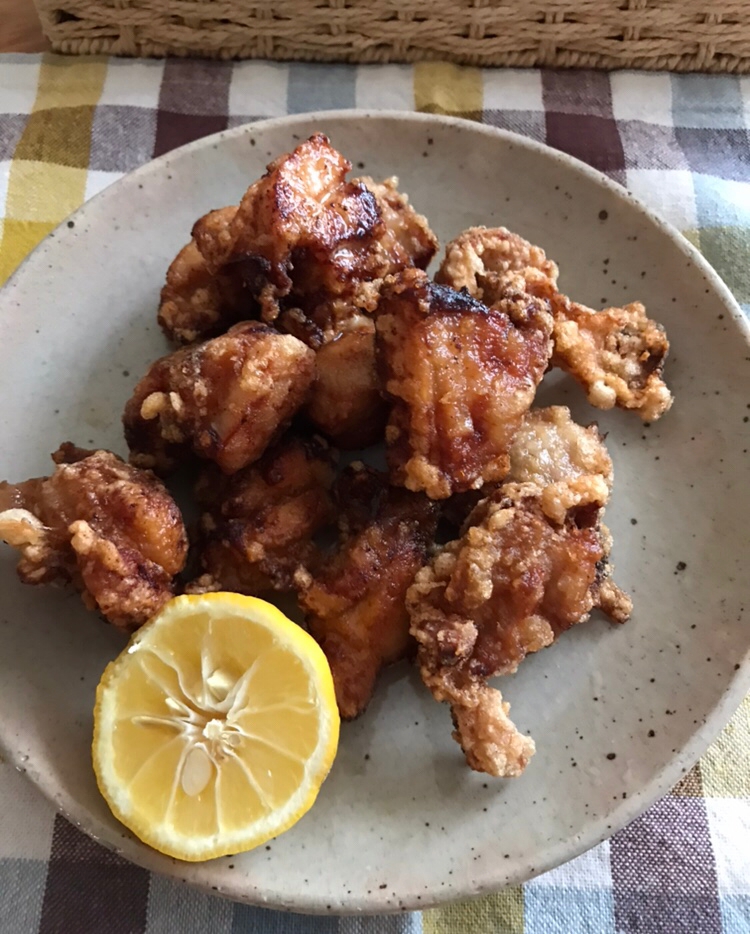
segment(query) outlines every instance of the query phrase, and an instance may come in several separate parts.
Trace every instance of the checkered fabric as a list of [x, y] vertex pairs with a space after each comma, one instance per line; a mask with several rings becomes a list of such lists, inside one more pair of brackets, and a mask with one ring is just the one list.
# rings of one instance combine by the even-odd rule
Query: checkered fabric
[[[82, 59], [0, 55], [0, 283], [44, 236], [86, 199], [143, 162], [200, 136], [261, 117], [333, 108], [412, 109], [465, 116], [530, 136], [579, 157], [623, 184], [686, 233], [718, 270], [748, 312], [750, 302], [750, 77], [657, 74], [480, 70], [430, 62], [414, 67]], [[13, 768], [0, 760], [0, 934], [281, 934], [419, 934], [610, 934], [748, 934], [750, 930], [750, 697], [714, 745], [674, 791], [618, 835], [578, 859], [523, 886], [465, 904], [396, 917], [321, 918], [288, 915], [232, 903], [193, 891], [129, 864], [94, 843], [61, 818]]]

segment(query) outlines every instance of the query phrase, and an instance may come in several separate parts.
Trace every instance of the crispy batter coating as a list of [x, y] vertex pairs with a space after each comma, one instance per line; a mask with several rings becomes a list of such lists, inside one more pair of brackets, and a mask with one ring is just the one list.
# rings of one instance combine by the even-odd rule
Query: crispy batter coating
[[607, 561], [612, 540], [600, 520], [602, 487], [593, 482], [585, 496], [582, 489], [560, 523], [545, 512], [540, 487], [533, 483], [507, 483], [477, 506], [462, 538], [447, 545], [432, 563], [419, 572], [407, 596], [412, 633], [419, 643], [419, 661], [422, 677], [436, 699], [450, 703], [456, 728], [455, 735], [473, 769], [507, 777], [520, 775], [534, 751], [533, 741], [519, 733], [507, 716], [508, 708], [499, 693], [485, 684], [489, 677], [514, 672], [527, 654], [548, 646], [562, 632], [587, 618], [594, 606], [600, 606], [618, 621], [625, 621], [630, 608], [629, 599], [616, 588], [609, 576]]
[[375, 356], [375, 327], [372, 319], [361, 315], [354, 325], [346, 330], [337, 338], [322, 346], [316, 353], [316, 378], [305, 412], [312, 424], [338, 447], [347, 450], [367, 447], [382, 440], [389, 409], [381, 394]]
[[427, 266], [438, 244], [425, 219], [409, 205], [407, 196], [398, 193], [396, 178], [377, 183], [369, 179], [345, 179], [351, 165], [319, 132], [268, 166], [267, 173], [248, 189], [234, 217], [226, 224], [219, 223], [210, 215], [197, 221], [192, 236], [212, 273], [232, 268], [240, 276], [249, 295], [259, 303], [263, 320], [271, 322], [282, 316], [282, 325], [314, 347], [336, 337], [352, 314], [374, 311], [383, 277], [411, 265]]
[[637, 302], [625, 306], [596, 311], [561, 297], [554, 305], [555, 315], [553, 363], [573, 376], [585, 390], [590, 403], [600, 409], [620, 408], [636, 410], [644, 421], [655, 421], [671, 407], [673, 398], [662, 377], [665, 362], [669, 349], [669, 342], [663, 327], [649, 318], [643, 305]]
[[416, 212], [409, 202], [408, 196], [398, 190], [398, 178], [394, 176], [379, 182], [366, 175], [356, 180], [367, 188], [375, 197], [381, 212], [384, 228], [381, 238], [381, 246], [390, 260], [388, 272], [393, 273], [411, 265], [425, 270], [437, 250], [438, 242], [425, 216]]
[[518, 274], [534, 269], [539, 275], [539, 281], [546, 279], [555, 291], [559, 272], [557, 265], [547, 258], [544, 251], [503, 227], [496, 228], [472, 227], [463, 232], [446, 246], [445, 257], [435, 277], [435, 281], [458, 290], [466, 289], [471, 296], [487, 305], [491, 305], [503, 298], [510, 288], [518, 288]]
[[648, 318], [644, 305], [637, 302], [618, 308], [595, 311], [570, 300], [557, 289], [558, 268], [542, 250], [503, 228], [470, 228], [449, 244], [436, 280], [458, 289], [466, 288], [470, 295], [492, 305], [510, 290], [523, 290], [550, 301], [555, 321], [553, 334], [554, 350], [552, 364], [568, 372], [582, 385], [591, 404], [602, 409], [617, 407], [636, 410], [644, 421], [653, 421], [670, 409], [673, 399], [663, 379], [663, 368], [670, 347], [663, 326]]
[[334, 456], [323, 440], [287, 437], [266, 452], [259, 461], [228, 478], [212, 465], [206, 467], [196, 486], [196, 498], [205, 511], [201, 517], [200, 562], [205, 573], [187, 588], [191, 592], [226, 590], [253, 595], [266, 591], [290, 589], [294, 573], [300, 565], [314, 566], [318, 552], [311, 538], [334, 517], [330, 490], [334, 477]]
[[[222, 333], [239, 320], [254, 317], [255, 304], [246, 292], [236, 269], [229, 266], [216, 273], [210, 271], [194, 240], [191, 240], [177, 255], [167, 271], [166, 282], [162, 290], [158, 321], [167, 337], [179, 344], [187, 344]], [[236, 206], [212, 211], [205, 222], [226, 227], [236, 212]]]
[[573, 421], [568, 408], [564, 406], [552, 406], [547, 408], [533, 409], [528, 413], [513, 440], [510, 450], [511, 467], [507, 479], [521, 483], [533, 483], [541, 488], [542, 505], [546, 514], [562, 524], [567, 511], [575, 505], [575, 498], [582, 494], [590, 498], [591, 485], [596, 483], [601, 506], [606, 503], [612, 488], [613, 478], [612, 463], [596, 425], [584, 428]]
[[173, 578], [183, 569], [187, 554], [187, 537], [180, 511], [163, 485], [153, 474], [130, 466], [108, 451], [86, 451], [66, 442], [52, 457], [58, 466], [50, 477], [32, 479], [18, 484], [0, 483], [0, 537], [20, 551], [17, 574], [25, 584], [71, 584], [80, 591], [87, 607], [97, 609], [116, 627], [130, 632], [144, 623], [174, 595]]
[[[612, 462], [596, 425], [583, 427], [573, 421], [568, 408], [564, 406], [551, 406], [546, 408], [532, 409], [526, 414], [510, 445], [510, 470], [505, 480], [521, 483], [533, 483], [540, 487], [545, 512], [562, 524], [566, 510], [574, 504], [570, 498], [578, 495], [579, 487], [587, 491], [592, 483], [596, 483], [602, 504], [607, 503], [613, 482]], [[455, 494], [443, 503], [442, 515], [446, 525], [457, 534], [463, 530], [472, 511], [481, 500], [496, 491], [500, 484], [487, 484], [480, 490]]]
[[[292, 295], [289, 307], [302, 307], [309, 313], [313, 306], [339, 299], [349, 299], [355, 308], [373, 301], [366, 287], [360, 300], [360, 285], [367, 286], [410, 261], [408, 246], [412, 247], [421, 261], [428, 261], [436, 245], [425, 220], [415, 213], [389, 182], [382, 184], [382, 204], [361, 180], [346, 181], [351, 165], [319, 132], [269, 165], [267, 173], [246, 192], [234, 217], [225, 228], [199, 219], [192, 234], [211, 271], [216, 272], [230, 264], [236, 264], [251, 295], [259, 301], [265, 321], [276, 319], [282, 298]], [[384, 224], [384, 209], [393, 223], [393, 230]]]
[[377, 349], [385, 393], [394, 402], [386, 432], [389, 466], [393, 482], [413, 490], [422, 490], [436, 500], [504, 478], [509, 468], [508, 448], [530, 404], [550, 358], [552, 319], [545, 302], [523, 293], [510, 294], [490, 310], [464, 293], [432, 283], [420, 270], [406, 270], [386, 285], [376, 314]]
[[314, 352], [296, 339], [257, 322], [242, 322], [223, 335], [198, 346], [185, 348], [156, 361], [137, 386], [125, 409], [123, 420], [132, 463], [164, 473], [174, 468], [190, 449], [199, 456], [213, 461], [227, 474], [233, 473], [258, 459], [305, 401], [315, 374]]
[[342, 542], [334, 554], [325, 560], [318, 571], [299, 573], [296, 579], [310, 632], [322, 646], [332, 670], [339, 709], [345, 719], [354, 718], [363, 712], [372, 695], [377, 676], [382, 667], [404, 657], [409, 650], [408, 619], [405, 606], [406, 591], [424, 560], [435, 529], [436, 507], [423, 496], [389, 486], [385, 475], [357, 464], [345, 471], [336, 492], [341, 509]]
[[[210, 268], [216, 272], [230, 262], [242, 263], [245, 279], [261, 300], [265, 311], [274, 310], [273, 302], [291, 291], [293, 284], [290, 272], [298, 267], [298, 274], [317, 276], [315, 259], [335, 262], [336, 253], [356, 249], [357, 241], [369, 238], [381, 221], [375, 198], [361, 184], [345, 181], [351, 164], [332, 147], [325, 135], [315, 134], [290, 153], [284, 154], [269, 165], [266, 174], [248, 189], [235, 216], [226, 228], [208, 227], [202, 218], [194, 226], [194, 237]], [[336, 272], [347, 272], [347, 258], [341, 255], [341, 267], [326, 269], [330, 276], [321, 275], [320, 286], [330, 286], [334, 294], [339, 291]]]
[[[312, 424], [338, 446], [353, 448], [373, 444], [382, 432], [386, 407], [380, 396], [375, 368], [372, 326], [365, 322], [378, 303], [384, 277], [409, 266], [427, 266], [438, 244], [425, 218], [413, 209], [393, 178], [378, 183], [369, 178], [346, 180], [351, 165], [322, 134], [317, 134], [268, 166], [267, 174], [249, 188], [235, 214], [214, 212], [195, 223], [193, 237], [215, 289], [209, 297], [197, 293], [193, 303], [209, 304], [212, 314], [217, 303], [216, 284], [223, 275], [234, 286], [239, 279], [244, 287], [238, 304], [258, 308], [262, 319], [299, 339], [319, 353], [318, 374], [308, 412]], [[203, 319], [189, 305], [179, 323], [188, 337], [206, 331]], [[231, 304], [219, 317], [223, 321], [238, 307]], [[213, 326], [211, 313], [205, 318]]]

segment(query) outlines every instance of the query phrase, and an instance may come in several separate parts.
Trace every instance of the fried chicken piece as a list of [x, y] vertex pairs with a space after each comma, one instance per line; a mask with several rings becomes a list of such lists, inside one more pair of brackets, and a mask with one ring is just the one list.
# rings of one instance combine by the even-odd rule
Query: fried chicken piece
[[243, 322], [233, 327], [224, 335], [197, 346], [181, 349], [156, 361], [137, 386], [125, 409], [123, 422], [133, 464], [165, 473], [174, 468], [190, 449], [199, 456], [213, 461], [228, 475], [256, 461], [305, 401], [315, 374], [315, 353], [291, 335], [284, 335], [258, 322]]
[[267, 173], [248, 189], [235, 216], [225, 228], [201, 218], [193, 229], [194, 238], [210, 270], [215, 273], [231, 265], [237, 269], [252, 297], [260, 303], [263, 320], [273, 322], [283, 310], [300, 310], [330, 339], [339, 332], [339, 324], [358, 311], [375, 309], [383, 276], [413, 264], [427, 265], [438, 244], [425, 219], [409, 206], [408, 199], [397, 191], [394, 178], [373, 186], [374, 192], [367, 185], [371, 180], [345, 180], [351, 165], [319, 132], [268, 166]]
[[329, 492], [334, 478], [334, 454], [322, 440], [288, 437], [268, 450], [259, 461], [228, 478], [212, 465], [207, 465], [196, 486], [196, 498], [205, 511], [201, 517], [200, 561], [205, 573], [188, 587], [188, 591], [226, 590], [253, 595], [266, 591], [290, 589], [294, 572], [301, 565], [314, 566], [318, 552], [311, 538], [334, 517], [333, 503]]
[[332, 296], [341, 294], [349, 275], [362, 273], [371, 280], [378, 271], [376, 265], [369, 269], [368, 264], [376, 258], [362, 248], [382, 227], [382, 220], [375, 197], [360, 183], [345, 180], [351, 166], [322, 134], [316, 134], [289, 153], [269, 164], [266, 174], [247, 190], [233, 219], [224, 230], [199, 219], [192, 232], [210, 270], [216, 272], [232, 263], [237, 264], [250, 291], [261, 303], [264, 320], [273, 321], [279, 312], [278, 300], [290, 294], [294, 286], [306, 292], [321, 289]]
[[398, 190], [398, 179], [395, 175], [379, 183], [366, 175], [354, 181], [364, 185], [375, 197], [382, 216], [384, 227], [381, 239], [381, 245], [390, 260], [388, 272], [393, 273], [410, 266], [426, 269], [437, 250], [438, 242], [425, 216], [416, 212], [409, 202], [408, 196]]
[[[585, 478], [584, 489], [590, 484], [592, 476], [596, 477], [602, 503], [606, 502], [612, 489], [613, 477], [612, 463], [596, 425], [580, 426], [572, 420], [569, 409], [564, 406], [552, 406], [546, 408], [532, 409], [526, 414], [510, 445], [510, 470], [505, 480], [523, 483], [533, 483], [541, 488], [546, 513], [562, 522], [580, 479]], [[452, 538], [462, 531], [470, 514], [480, 501], [497, 490], [501, 484], [491, 482], [480, 489], [455, 494], [442, 504], [442, 517], [446, 526], [455, 533]]]
[[382, 440], [389, 409], [381, 394], [375, 356], [375, 325], [369, 317], [359, 316], [356, 324], [319, 349], [316, 354], [316, 378], [305, 412], [312, 424], [338, 447], [345, 449], [365, 448]]
[[[246, 292], [236, 269], [229, 266], [215, 273], [210, 271], [194, 240], [191, 240], [177, 255], [167, 271], [166, 282], [162, 290], [158, 321], [167, 337], [179, 344], [187, 344], [222, 333], [239, 320], [253, 317], [255, 312], [254, 303]], [[225, 228], [234, 216], [237, 206], [211, 211], [205, 221]]]
[[524, 293], [510, 294], [490, 310], [464, 293], [432, 283], [421, 270], [406, 270], [386, 285], [376, 314], [377, 350], [385, 393], [393, 402], [386, 434], [388, 461], [393, 482], [413, 490], [422, 490], [436, 500], [504, 478], [509, 468], [509, 445], [531, 403], [550, 357], [552, 320], [546, 303]]
[[360, 464], [347, 469], [337, 486], [337, 497], [342, 510], [342, 541], [336, 552], [315, 573], [299, 572], [296, 579], [309, 630], [321, 645], [331, 666], [340, 713], [344, 719], [352, 719], [364, 711], [373, 693], [378, 673], [385, 666], [405, 656], [409, 649], [408, 622], [404, 594], [425, 560], [436, 522], [436, 508], [426, 497], [389, 486], [385, 476]]
[[57, 465], [52, 476], [27, 480], [18, 484], [0, 483], [0, 537], [21, 552], [16, 573], [27, 584], [71, 584], [81, 593], [87, 608], [99, 610], [112, 624], [125, 631], [133, 631], [155, 614], [174, 594], [174, 577], [183, 569], [187, 554], [187, 537], [180, 511], [163, 485], [153, 474], [130, 466], [108, 451], [86, 451], [66, 442], [52, 457]]
[[649, 422], [657, 419], [671, 407], [673, 398], [662, 377], [665, 362], [669, 349], [669, 342], [663, 327], [649, 318], [643, 305], [637, 301], [620, 308], [615, 307], [596, 311], [561, 297], [554, 305], [555, 316], [553, 364], [569, 373], [585, 389], [589, 403], [600, 409], [620, 408], [636, 410], [642, 419]]
[[[209, 225], [201, 218], [194, 227], [193, 235], [210, 269], [216, 272], [231, 262], [241, 264], [246, 283], [260, 300], [265, 313], [275, 316], [277, 299], [289, 294], [294, 284], [290, 275], [294, 268], [298, 276], [312, 276], [317, 286], [328, 287], [332, 295], [340, 291], [337, 273], [347, 273], [347, 265], [355, 261], [356, 243], [370, 237], [382, 221], [374, 196], [361, 184], [345, 181], [351, 164], [332, 147], [325, 135], [317, 133], [268, 165], [266, 174], [251, 186], [243, 197], [236, 214], [226, 228]], [[341, 253], [341, 267], [328, 266]], [[328, 268], [313, 271], [316, 259]]]
[[334, 290], [309, 277], [291, 273], [296, 284], [280, 315], [279, 324], [317, 349], [348, 331], [360, 328], [362, 319], [372, 314], [377, 306], [385, 277], [410, 267], [426, 268], [437, 248], [437, 241], [425, 218], [414, 211], [405, 195], [397, 190], [398, 180], [394, 177], [378, 183], [366, 176], [353, 182], [365, 185], [375, 198], [381, 219], [370, 240], [359, 246], [360, 253], [378, 258], [374, 263], [376, 275], [355, 266], [346, 276], [340, 277], [340, 285]]
[[503, 227], [496, 228], [472, 227], [463, 232], [446, 246], [445, 257], [435, 277], [435, 282], [452, 287], [458, 291], [466, 289], [471, 296], [487, 305], [500, 301], [510, 289], [519, 289], [519, 275], [533, 269], [538, 275], [536, 281], [541, 285], [546, 279], [551, 290], [555, 292], [559, 273], [557, 265], [547, 258], [543, 250]]
[[560, 524], [564, 522], [566, 512], [575, 505], [576, 496], [590, 497], [592, 484], [596, 485], [598, 501], [603, 505], [607, 502], [612, 489], [613, 477], [612, 463], [597, 427], [593, 425], [584, 428], [573, 421], [568, 408], [564, 406], [552, 406], [547, 408], [534, 409], [527, 413], [510, 447], [511, 465], [507, 480], [522, 483], [534, 483], [541, 489], [542, 505], [545, 513]]
[[611, 536], [601, 522], [602, 488], [592, 478], [586, 493], [581, 483], [574, 503], [560, 521], [546, 513], [540, 487], [533, 483], [506, 483], [477, 506], [462, 538], [447, 545], [431, 564], [420, 570], [407, 596], [411, 632], [419, 644], [418, 658], [423, 679], [437, 700], [450, 703], [456, 730], [454, 734], [473, 769], [498, 776], [512, 777], [521, 774], [534, 750], [533, 740], [519, 733], [508, 717], [508, 707], [499, 692], [485, 684], [490, 676], [513, 673], [527, 654], [548, 646], [564, 631], [587, 618], [597, 605], [619, 622], [626, 620], [631, 602], [611, 581], [608, 564]]
[[510, 290], [523, 290], [550, 301], [555, 321], [553, 335], [554, 349], [552, 364], [566, 371], [582, 385], [591, 404], [601, 409], [620, 408], [636, 410], [644, 421], [653, 421], [670, 409], [673, 399], [663, 379], [663, 368], [670, 347], [663, 326], [648, 318], [644, 305], [637, 302], [618, 308], [595, 311], [570, 300], [557, 289], [558, 270], [555, 263], [547, 259], [544, 251], [503, 228], [470, 228], [449, 244], [436, 279], [457, 289], [466, 288], [472, 296], [489, 304], [497, 302]]

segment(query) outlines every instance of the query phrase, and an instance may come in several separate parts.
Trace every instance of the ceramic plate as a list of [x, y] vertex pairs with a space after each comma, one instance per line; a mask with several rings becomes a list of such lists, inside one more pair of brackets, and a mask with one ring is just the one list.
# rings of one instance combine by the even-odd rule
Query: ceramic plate
[[604, 177], [576, 161], [512, 134], [458, 120], [421, 115], [341, 112], [297, 116], [241, 127], [182, 148], [134, 172], [89, 202], [36, 250], [2, 292], [0, 303], [1, 476], [20, 479], [49, 472], [49, 453], [65, 439], [124, 452], [119, 416], [136, 380], [167, 346], [154, 319], [158, 295], [168, 262], [187, 239], [193, 220], [210, 209], [237, 201], [269, 160], [318, 129], [327, 133], [359, 171], [378, 177], [394, 174], [444, 242], [472, 224], [506, 225], [544, 248], [560, 265], [562, 290], [595, 308], [639, 298], [667, 328], [673, 348], [666, 374], [677, 401], [664, 419], [648, 428], [633, 414], [590, 410], [577, 386], [555, 373], [545, 380], [537, 401], [569, 403], [579, 421], [599, 420], [614, 460], [616, 484], [606, 520], [614, 532], [616, 580], [634, 596], [634, 618], [621, 628], [595, 618], [526, 662], [501, 684], [516, 723], [535, 737], [538, 751], [522, 779], [502, 781], [469, 771], [451, 735], [449, 711], [432, 700], [407, 665], [389, 671], [364, 717], [344, 727], [338, 757], [315, 807], [294, 829], [256, 852], [197, 865], [175, 862], [144, 847], [114, 820], [97, 791], [90, 762], [93, 692], [105, 664], [122, 648], [122, 637], [84, 609], [78, 596], [18, 584], [9, 548], [0, 557], [0, 740], [10, 757], [70, 818], [92, 836], [143, 866], [248, 902], [312, 912], [383, 911], [423, 907], [517, 883], [573, 857], [623, 826], [682, 776], [724, 724], [750, 684], [750, 627], [743, 615], [750, 521], [747, 487], [750, 440], [750, 354], [747, 323], [723, 283], [686, 241]]

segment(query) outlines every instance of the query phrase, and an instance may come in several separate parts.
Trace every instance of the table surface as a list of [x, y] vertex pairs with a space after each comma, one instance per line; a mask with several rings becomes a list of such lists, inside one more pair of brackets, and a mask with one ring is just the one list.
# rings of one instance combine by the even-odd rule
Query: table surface
[[32, 0], [0, 0], [0, 53], [7, 52], [34, 52], [43, 51], [49, 48], [49, 44], [44, 37], [38, 17]]
[[[622, 183], [692, 239], [722, 276], [750, 316], [750, 77], [654, 74], [460, 69], [437, 61], [414, 66], [351, 66], [68, 58], [17, 54], [0, 57], [0, 284], [26, 254], [79, 204], [133, 168], [184, 142], [258, 117], [353, 106], [424, 111], [466, 116], [522, 133], [573, 154]], [[0, 757], [0, 934], [206, 934], [475, 934], [549, 934], [587, 931], [599, 934], [748, 934], [750, 927], [750, 695], [713, 746], [678, 786], [628, 827], [578, 859], [528, 883], [473, 902], [387, 918], [289, 917], [259, 908], [230, 903], [151, 874], [106, 851], [66, 822], [14, 768]], [[33, 42], [33, 10], [28, 0], [0, 0], [0, 47], [20, 51], [21, 35]], [[21, 11], [10, 24], [8, 10]]]

